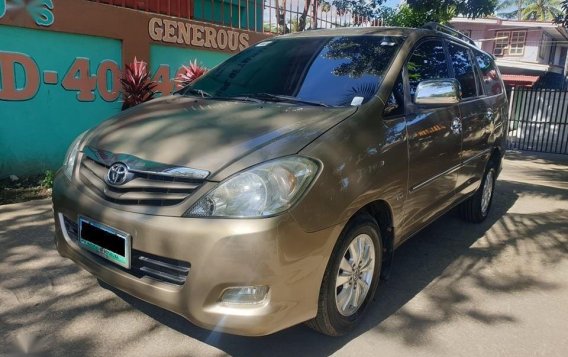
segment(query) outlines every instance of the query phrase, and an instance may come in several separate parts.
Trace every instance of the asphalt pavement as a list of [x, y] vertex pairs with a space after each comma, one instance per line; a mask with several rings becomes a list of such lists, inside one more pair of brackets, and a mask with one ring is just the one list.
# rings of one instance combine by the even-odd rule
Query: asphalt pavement
[[350, 335], [338, 338], [326, 337], [300, 325], [266, 337], [246, 338], [208, 331], [194, 326], [182, 318], [113, 289], [58, 255], [53, 244], [53, 227], [50, 199], [0, 206], [0, 355], [16, 351], [36, 352], [45, 355], [90, 356], [114, 355], [129, 356], [328, 356], [568, 356], [568, 156], [519, 153], [509, 153], [497, 185], [492, 212], [484, 223], [477, 225], [464, 223], [451, 211], [403, 245], [396, 253], [391, 278], [379, 286], [376, 298], [359, 328]]

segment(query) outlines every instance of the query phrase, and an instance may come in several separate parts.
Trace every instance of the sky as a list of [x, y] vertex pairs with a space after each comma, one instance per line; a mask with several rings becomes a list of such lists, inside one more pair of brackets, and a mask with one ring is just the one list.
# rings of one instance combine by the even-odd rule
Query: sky
[[400, 0], [387, 0], [383, 5], [394, 8], [396, 8], [400, 2]]

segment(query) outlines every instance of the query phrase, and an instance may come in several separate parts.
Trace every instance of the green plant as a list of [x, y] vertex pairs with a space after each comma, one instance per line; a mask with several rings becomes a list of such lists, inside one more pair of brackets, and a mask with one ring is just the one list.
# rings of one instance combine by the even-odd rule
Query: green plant
[[[427, 12], [434, 15], [439, 14], [443, 15], [450, 10], [455, 13], [470, 18], [477, 18], [493, 14], [496, 8], [498, 0], [407, 0], [406, 3], [414, 11], [423, 12]], [[431, 21], [441, 22], [436, 19], [432, 19]]]
[[568, 0], [564, 0], [562, 4], [562, 8], [564, 12], [564, 14], [562, 14], [555, 20], [555, 24], [556, 23], [563, 25], [561, 26], [568, 27]]
[[176, 83], [183, 87], [188, 85], [206, 73], [208, 69], [198, 64], [196, 58], [192, 63], [190, 60], [189, 66], [182, 66], [182, 69], [178, 73], [175, 79], [174, 79]]
[[522, 18], [525, 20], [550, 21], [558, 18], [562, 13], [561, 7], [562, 5], [560, 0], [537, 0], [529, 3], [522, 11]]
[[139, 104], [153, 99], [155, 94], [154, 90], [157, 85], [157, 83], [151, 79], [147, 69], [147, 63], [143, 61], [138, 61], [136, 57], [135, 57], [133, 62], [126, 65], [120, 81], [122, 85], [123, 103], [122, 110], [127, 109]]
[[385, 13], [386, 21], [389, 26], [412, 27], [420, 27], [427, 23], [432, 21], [444, 24], [448, 22], [452, 17], [456, 15], [455, 6], [450, 6], [442, 8], [427, 10], [423, 10], [412, 7], [406, 4], [402, 4], [394, 13]]
[[46, 170], [43, 177], [40, 182], [40, 185], [44, 188], [51, 188], [53, 187], [54, 177], [55, 173], [51, 170]]

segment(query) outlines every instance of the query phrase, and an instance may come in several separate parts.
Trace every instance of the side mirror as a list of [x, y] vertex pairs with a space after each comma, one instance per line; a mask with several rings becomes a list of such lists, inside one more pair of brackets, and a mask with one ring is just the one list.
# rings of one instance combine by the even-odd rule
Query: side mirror
[[461, 99], [461, 90], [459, 82], [455, 79], [437, 79], [435, 80], [428, 80], [420, 82], [417, 87], [414, 100], [415, 104], [424, 105], [446, 105], [458, 103]]

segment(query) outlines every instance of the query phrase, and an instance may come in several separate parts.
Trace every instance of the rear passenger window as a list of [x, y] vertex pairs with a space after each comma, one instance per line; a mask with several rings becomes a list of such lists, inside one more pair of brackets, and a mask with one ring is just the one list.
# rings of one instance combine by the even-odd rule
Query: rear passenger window
[[489, 55], [479, 52], [475, 52], [475, 56], [476, 60], [481, 72], [483, 85], [486, 95], [494, 95], [502, 93], [503, 90], [501, 82], [494, 60]]
[[450, 43], [448, 47], [454, 71], [455, 77], [460, 84], [463, 98], [469, 98], [477, 96], [476, 80], [475, 76], [473, 63], [468, 49], [464, 47]]
[[430, 40], [419, 45], [412, 54], [407, 64], [407, 69], [410, 87], [410, 93], [413, 100], [419, 82], [426, 80], [449, 78], [449, 74], [443, 42], [439, 40]]

